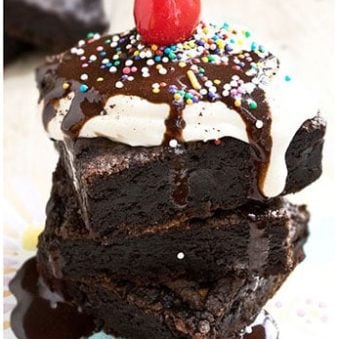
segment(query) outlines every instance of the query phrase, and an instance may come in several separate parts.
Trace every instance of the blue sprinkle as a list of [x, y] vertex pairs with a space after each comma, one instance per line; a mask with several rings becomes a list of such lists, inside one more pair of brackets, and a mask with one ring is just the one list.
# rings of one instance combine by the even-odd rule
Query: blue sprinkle
[[176, 51], [177, 47], [176, 45], [172, 45], [171, 48], [173, 51]]
[[109, 68], [113, 66], [114, 65], [110, 62], [106, 64], [106, 68]]
[[164, 53], [168, 55], [169, 54], [173, 51], [172, 50], [170, 47], [167, 47], [164, 51]]
[[262, 54], [265, 50], [265, 49], [261, 44], [259, 47], [259, 50]]
[[258, 46], [257, 47], [257, 43], [253, 42], [252, 42], [251, 46], [251, 50], [254, 51], [256, 50]]
[[292, 77], [288, 75], [285, 76], [285, 81], [288, 82], [290, 82], [292, 79]]
[[229, 28], [229, 24], [225, 22], [222, 27], [222, 28], [227, 30]]
[[227, 44], [225, 47], [226, 52], [229, 52], [233, 50], [233, 47], [231, 45]]
[[230, 43], [234, 44], [235, 42], [236, 41], [232, 38], [231, 40], [230, 38]]
[[81, 84], [80, 86], [80, 90], [83, 94], [84, 93], [88, 91], [88, 86], [85, 84]]
[[156, 56], [155, 59], [156, 62], [160, 62], [162, 60], [161, 56]]
[[105, 51], [101, 51], [103, 52], [100, 52], [101, 57], [102, 56], [106, 56], [107, 53]]

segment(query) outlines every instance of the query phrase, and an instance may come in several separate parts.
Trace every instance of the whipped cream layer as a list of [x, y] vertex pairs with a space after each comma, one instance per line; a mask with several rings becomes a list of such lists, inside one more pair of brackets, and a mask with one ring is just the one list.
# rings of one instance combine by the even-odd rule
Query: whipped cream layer
[[294, 78], [280, 68], [279, 60], [254, 40], [249, 31], [224, 24], [220, 26], [201, 23], [191, 40], [165, 47], [144, 45], [135, 31], [104, 37], [92, 35], [64, 54], [52, 60], [41, 71], [41, 90], [44, 108], [44, 123], [50, 137], [55, 140], [103, 137], [126, 145], [150, 147], [163, 145], [175, 148], [184, 142], [207, 141], [231, 137], [253, 145], [260, 158], [258, 170], [260, 190], [267, 197], [273, 197], [282, 193], [286, 185], [287, 171], [285, 158], [286, 152], [294, 136], [303, 123], [317, 114], [317, 108]]

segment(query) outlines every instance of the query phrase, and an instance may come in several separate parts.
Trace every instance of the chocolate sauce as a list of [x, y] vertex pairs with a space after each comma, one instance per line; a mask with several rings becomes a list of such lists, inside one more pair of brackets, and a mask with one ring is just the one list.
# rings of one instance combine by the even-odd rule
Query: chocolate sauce
[[92, 318], [82, 313], [74, 306], [64, 302], [60, 296], [50, 291], [42, 281], [37, 271], [36, 263], [36, 259], [32, 258], [25, 263], [18, 272], [10, 284], [10, 289], [17, 299], [18, 303], [11, 315], [11, 326], [16, 336], [20, 339], [77, 339], [90, 336], [95, 328], [94, 323]]
[[[20, 339], [86, 339], [94, 333], [95, 327], [93, 318], [80, 312], [77, 307], [66, 302], [57, 294], [50, 291], [39, 276], [37, 269], [36, 258], [31, 258], [21, 267], [14, 278], [10, 283], [10, 289], [17, 300], [17, 305], [11, 315], [11, 327], [16, 336]], [[260, 322], [255, 322], [252, 327], [248, 328], [245, 334], [239, 336], [243, 339], [278, 339], [278, 331], [275, 322], [267, 312], [263, 311], [264, 313], [260, 318]]]

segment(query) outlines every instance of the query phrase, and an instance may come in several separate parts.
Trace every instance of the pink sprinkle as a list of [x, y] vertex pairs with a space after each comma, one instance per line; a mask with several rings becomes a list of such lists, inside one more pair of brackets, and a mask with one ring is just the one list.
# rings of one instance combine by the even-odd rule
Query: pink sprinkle
[[90, 66], [86, 63], [82, 64], [83, 69], [84, 68], [88, 68], [86, 67]]
[[236, 96], [234, 95], [238, 94], [238, 90], [236, 89], [232, 89], [231, 91], [231, 95]]
[[87, 43], [90, 44], [94, 42], [96, 40], [92, 38], [93, 39], [88, 40]]
[[163, 82], [161, 82], [160, 85], [160, 87], [166, 87], [167, 85], [167, 83]]
[[138, 68], [134, 66], [131, 68], [131, 70], [133, 73], [137, 72]]
[[305, 315], [305, 311], [301, 309], [300, 308], [297, 312], [297, 315], [300, 317], [304, 317]]
[[99, 46], [95, 49], [98, 51], [103, 51], [104, 48], [101, 46]]
[[131, 68], [129, 67], [125, 67], [123, 70], [123, 74], [130, 74], [131, 72]]
[[80, 61], [86, 60], [86, 56], [81, 56], [80, 60], [82, 60]]

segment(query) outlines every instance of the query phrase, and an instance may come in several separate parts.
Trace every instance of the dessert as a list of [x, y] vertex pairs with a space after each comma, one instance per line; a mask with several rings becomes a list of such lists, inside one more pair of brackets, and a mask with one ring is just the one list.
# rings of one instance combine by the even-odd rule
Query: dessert
[[[90, 316], [93, 330], [131, 339], [157, 338], [226, 339], [248, 337], [245, 330], [258, 316], [267, 300], [272, 297], [292, 271], [304, 258], [303, 246], [307, 239], [309, 215], [306, 207], [291, 204], [282, 196], [299, 191], [320, 177], [322, 150], [326, 125], [308, 98], [304, 102], [297, 81], [281, 68], [279, 59], [257, 42], [249, 31], [225, 23], [221, 26], [199, 22], [200, 0], [136, 0], [134, 12], [137, 28], [127, 32], [105, 36], [92, 33], [68, 51], [50, 58], [36, 71], [44, 125], [60, 156], [47, 209], [46, 227], [39, 240], [36, 262], [41, 282], [34, 283], [50, 291], [59, 303], [79, 307], [80, 316]], [[266, 335], [260, 326], [253, 335], [263, 339]], [[191, 10], [182, 10], [185, 3]]]
[[16, 49], [11, 41], [16, 40], [16, 44], [25, 45], [36, 46], [50, 52], [60, 52], [72, 46], [85, 35], [89, 32], [103, 32], [108, 28], [103, 9], [103, 5], [101, 0], [74, 0], [70, 1], [62, 0], [4, 0], [4, 24], [5, 36], [9, 36], [11, 40], [5, 40], [5, 46], [6, 54], [15, 54]]
[[87, 230], [81, 218], [78, 203], [70, 181], [60, 163], [54, 176], [52, 194], [47, 207], [47, 215], [46, 228], [40, 237], [39, 246], [38, 261], [47, 262], [56, 277], [68, 277], [74, 279], [99, 276], [103, 273], [117, 280], [132, 279], [147, 282], [159, 282], [188, 277], [197, 281], [206, 282], [222, 278], [229, 273], [245, 276], [256, 274], [267, 276], [290, 272], [303, 257], [303, 253], [300, 249], [302, 239], [306, 240], [309, 215], [304, 206], [295, 206], [279, 198], [267, 205], [249, 204], [231, 211], [220, 211], [212, 217], [205, 219], [195, 218], [182, 223], [174, 221], [170, 224], [162, 224], [142, 229], [121, 230], [110, 237], [96, 237]]

